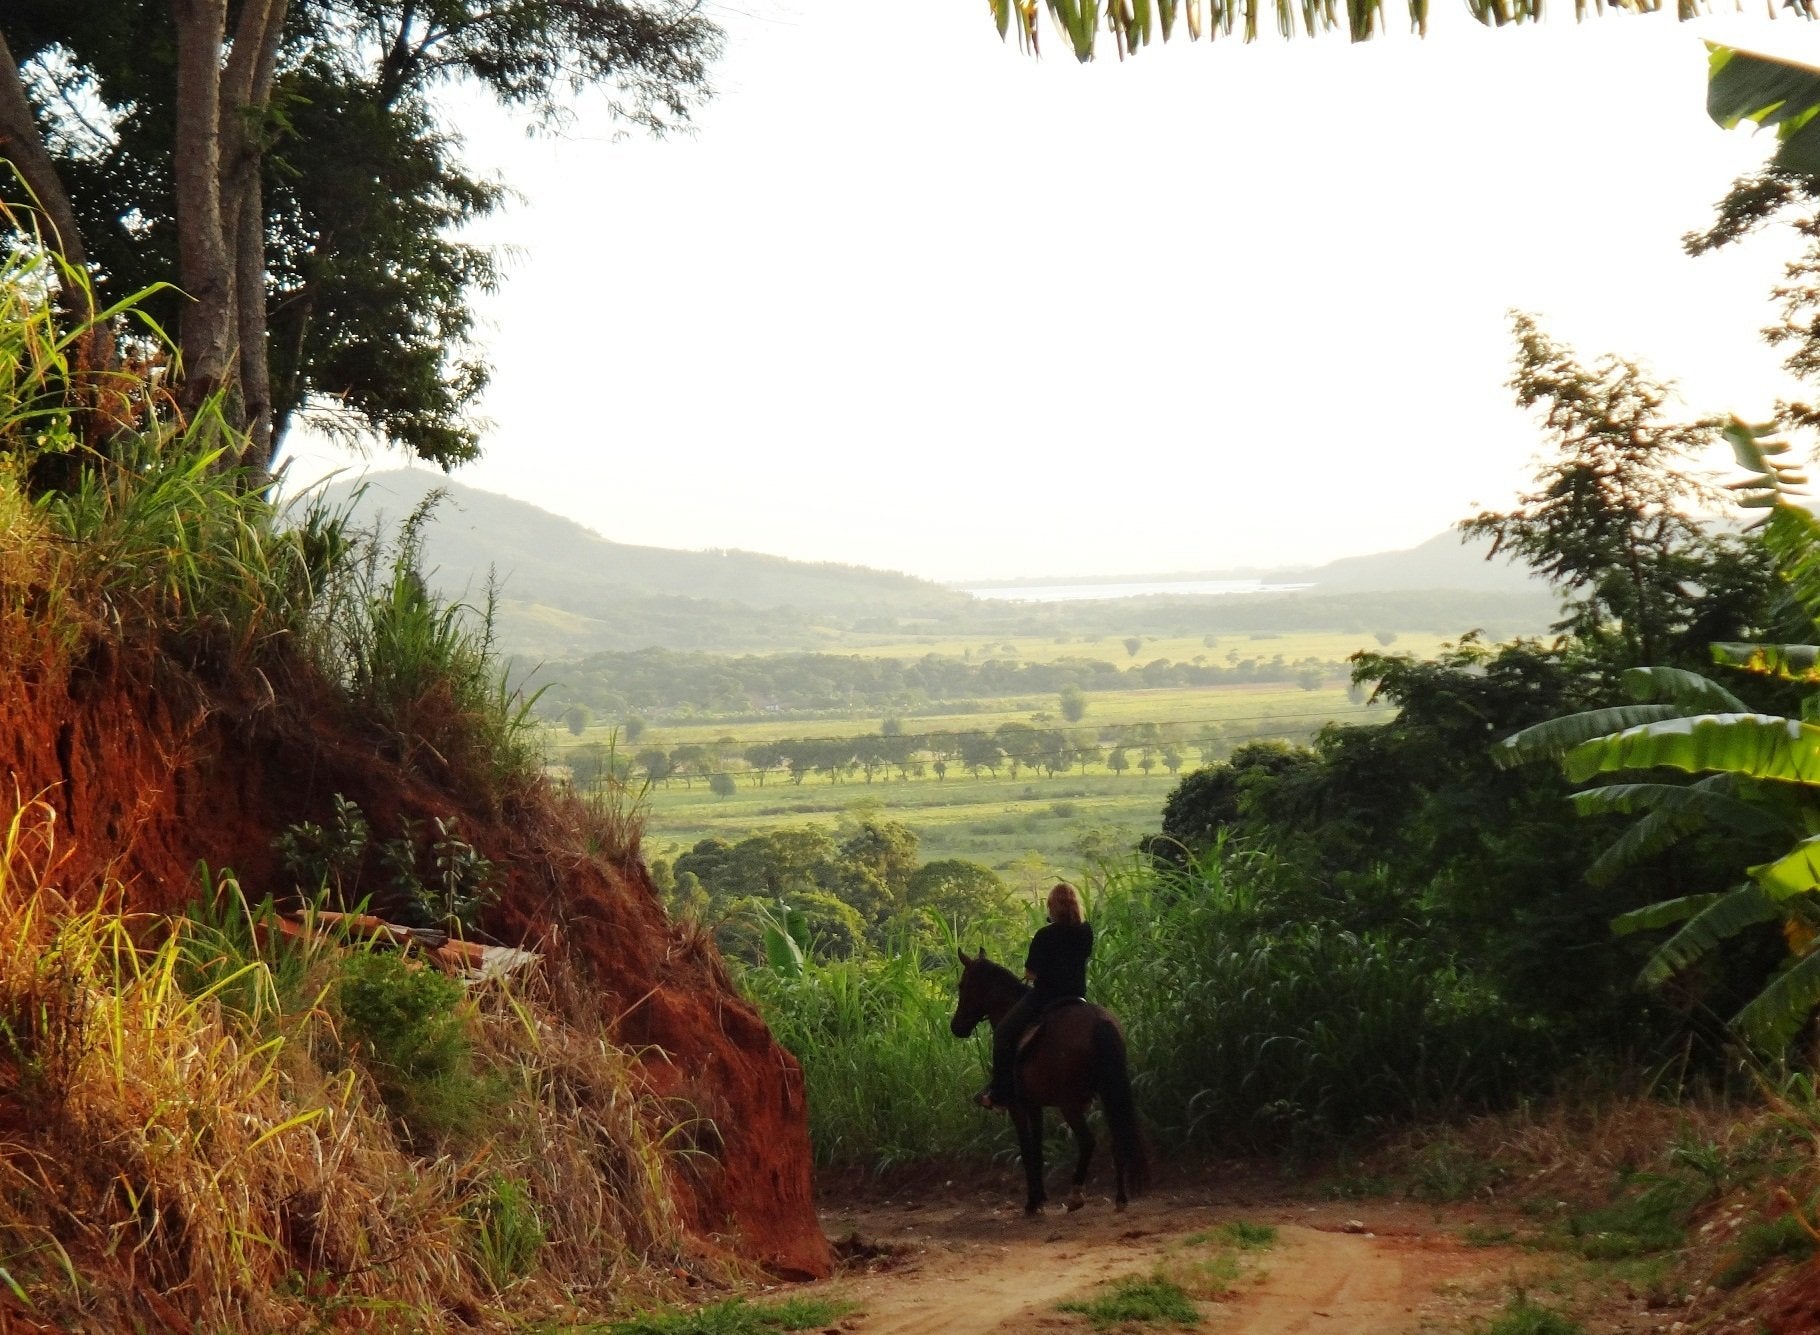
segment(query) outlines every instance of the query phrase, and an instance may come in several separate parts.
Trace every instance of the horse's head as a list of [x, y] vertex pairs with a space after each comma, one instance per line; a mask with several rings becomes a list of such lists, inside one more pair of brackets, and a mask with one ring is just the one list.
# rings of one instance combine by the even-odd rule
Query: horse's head
[[950, 1025], [951, 1031], [958, 1038], [968, 1038], [980, 1022], [991, 1017], [996, 997], [1001, 994], [1006, 983], [1016, 988], [1016, 980], [1007, 969], [989, 960], [983, 948], [971, 958], [963, 949], [957, 951], [962, 968], [958, 989], [957, 1006]]

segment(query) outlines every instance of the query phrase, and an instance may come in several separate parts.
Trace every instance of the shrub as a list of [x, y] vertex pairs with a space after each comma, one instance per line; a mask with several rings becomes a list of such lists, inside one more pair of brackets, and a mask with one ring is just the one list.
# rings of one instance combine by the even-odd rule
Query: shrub
[[465, 991], [459, 983], [394, 951], [372, 949], [351, 952], [346, 958], [334, 993], [344, 1042], [372, 1078], [380, 1095], [412, 1142], [460, 1138], [477, 1129], [498, 1101], [498, 1092], [476, 1072], [472, 1044], [463, 1010]]

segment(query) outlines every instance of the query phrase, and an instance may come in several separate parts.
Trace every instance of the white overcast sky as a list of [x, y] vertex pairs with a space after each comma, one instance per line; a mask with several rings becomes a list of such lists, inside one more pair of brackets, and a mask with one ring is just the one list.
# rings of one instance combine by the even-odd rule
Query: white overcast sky
[[[1734, 177], [1764, 161], [1770, 137], [1720, 131], [1704, 117], [1705, 35], [1820, 60], [1820, 28], [1732, 19], [1701, 27], [1626, 16], [1493, 33], [1446, 8], [1428, 40], [1185, 43], [1080, 67], [1053, 41], [1039, 62], [998, 41], [983, 0], [746, 0], [711, 5], [730, 37], [694, 136], [626, 139], [586, 108], [566, 139], [530, 138], [486, 110], [458, 116], [473, 161], [519, 190], [525, 201], [487, 224], [483, 240], [514, 248], [504, 292], [484, 302], [481, 337], [494, 370], [485, 458], [456, 477], [565, 514], [618, 541], [682, 548], [726, 547], [883, 567], [939, 579], [1154, 572], [1293, 564], [1416, 544], [1481, 505], [1505, 505], [1524, 485], [1540, 438], [1509, 401], [1509, 308], [1529, 310], [1584, 355], [1633, 354], [1682, 385], [1690, 410], [1764, 415], [1786, 383], [1758, 332], [1775, 315], [1768, 293], [1792, 244], [1785, 236], [1692, 261], [1679, 248]], [[299, 476], [338, 461], [326, 447], [299, 441]]]

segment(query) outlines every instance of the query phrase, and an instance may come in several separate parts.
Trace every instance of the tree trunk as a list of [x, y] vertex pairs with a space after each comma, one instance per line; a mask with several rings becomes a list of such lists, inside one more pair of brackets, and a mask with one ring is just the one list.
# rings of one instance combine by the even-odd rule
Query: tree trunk
[[[181, 316], [179, 342], [182, 370], [177, 402], [186, 413], [193, 413], [210, 397], [232, 386], [235, 370], [233, 344], [235, 310], [234, 269], [225, 233], [221, 194], [221, 53], [226, 34], [227, 0], [169, 0], [177, 38], [176, 114], [173, 178], [179, 261], [178, 285], [192, 300]], [[237, 415], [229, 404], [229, 421]]]
[[74, 210], [54, 164], [46, 149], [16, 62], [4, 38], [0, 34], [0, 156], [10, 161], [18, 172], [48, 226], [42, 230], [43, 239], [72, 269], [85, 272], [89, 261]]
[[232, 251], [234, 270], [234, 325], [238, 356], [240, 415], [249, 438], [238, 462], [262, 472], [269, 469], [274, 442], [266, 299], [265, 226], [262, 179], [266, 118], [288, 0], [248, 0], [242, 8], [220, 90], [221, 193], [226, 245]]

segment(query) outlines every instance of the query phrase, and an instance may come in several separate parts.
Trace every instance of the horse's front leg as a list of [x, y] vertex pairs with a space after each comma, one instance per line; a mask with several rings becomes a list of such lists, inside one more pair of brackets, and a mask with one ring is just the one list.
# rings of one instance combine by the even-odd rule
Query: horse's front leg
[[1040, 1107], [1019, 1103], [1013, 1107], [1012, 1114], [1019, 1138], [1020, 1154], [1025, 1170], [1027, 1191], [1025, 1215], [1036, 1215], [1042, 1212], [1046, 1197], [1044, 1185], [1042, 1113]]
[[1077, 1162], [1071, 1195], [1066, 1203], [1066, 1208], [1070, 1213], [1079, 1209], [1084, 1205], [1083, 1190], [1096, 1144], [1083, 1107], [1063, 1107], [1062, 1114], [1074, 1137], [1077, 1150]]

